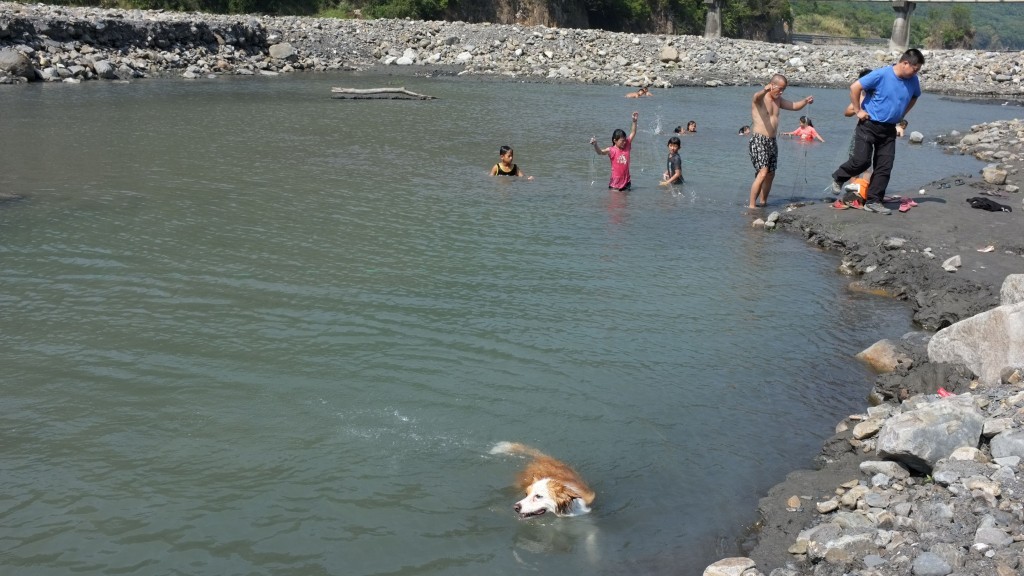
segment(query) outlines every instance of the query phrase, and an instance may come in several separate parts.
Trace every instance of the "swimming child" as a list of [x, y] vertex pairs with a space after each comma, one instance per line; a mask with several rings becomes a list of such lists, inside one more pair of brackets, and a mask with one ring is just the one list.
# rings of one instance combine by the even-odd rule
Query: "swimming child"
[[697, 132], [697, 126], [695, 120], [690, 120], [686, 125], [685, 129], [681, 126], [677, 126], [673, 132], [681, 136]]
[[739, 129], [737, 133], [739, 135], [749, 135], [751, 130], [749, 125], [744, 125], [739, 128]]
[[[525, 175], [521, 169], [513, 161], [514, 152], [510, 146], [501, 146], [499, 149], [499, 161], [492, 168], [490, 172], [490, 176], [503, 176], [524, 177]], [[532, 180], [532, 175], [526, 178]]]
[[639, 98], [653, 96], [650, 92], [648, 86], [642, 86], [635, 92], [631, 92], [626, 94], [626, 98]]
[[681, 146], [681, 141], [677, 136], [673, 136], [668, 141], [668, 155], [665, 173], [663, 175], [663, 179], [660, 185], [665, 186], [680, 184], [684, 181], [681, 170], [681, 160], [678, 152]]
[[629, 170], [631, 145], [636, 133], [639, 115], [635, 110], [632, 114], [632, 126], [628, 137], [622, 129], [616, 129], [612, 136], [612, 146], [602, 149], [598, 146], [596, 138], [591, 138], [590, 142], [597, 154], [610, 156], [611, 174], [608, 187], [620, 191], [629, 190], [631, 186], [631, 179]]
[[799, 118], [800, 126], [792, 132], [785, 132], [784, 135], [793, 136], [801, 140], [808, 141], [816, 139], [824, 143], [824, 139], [821, 137], [813, 126], [812, 120], [806, 116], [802, 116]]

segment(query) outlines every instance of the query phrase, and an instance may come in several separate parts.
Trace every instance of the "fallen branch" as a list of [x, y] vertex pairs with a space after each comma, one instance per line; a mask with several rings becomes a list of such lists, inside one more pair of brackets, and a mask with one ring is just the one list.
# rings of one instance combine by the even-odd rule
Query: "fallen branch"
[[407, 90], [403, 87], [399, 88], [380, 88], [358, 89], [354, 88], [332, 87], [332, 98], [349, 99], [417, 99], [424, 100], [435, 99], [435, 97], [417, 93]]

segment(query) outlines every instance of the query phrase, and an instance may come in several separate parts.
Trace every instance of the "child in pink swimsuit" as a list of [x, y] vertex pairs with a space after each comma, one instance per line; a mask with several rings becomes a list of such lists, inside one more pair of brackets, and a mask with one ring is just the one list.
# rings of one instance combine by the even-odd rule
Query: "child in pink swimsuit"
[[811, 119], [805, 116], [799, 117], [800, 127], [791, 132], [785, 132], [784, 135], [792, 136], [798, 139], [806, 141], [811, 141], [816, 139], [824, 143], [824, 139], [819, 134], [813, 126]]
[[638, 112], [632, 112], [632, 127], [628, 137], [622, 129], [616, 129], [613, 133], [612, 139], [613, 145], [607, 148], [601, 149], [597, 144], [596, 138], [591, 138], [590, 142], [597, 154], [610, 156], [611, 165], [611, 174], [608, 187], [620, 191], [629, 190], [631, 186], [631, 180], [629, 171], [631, 144], [636, 133], [639, 116]]

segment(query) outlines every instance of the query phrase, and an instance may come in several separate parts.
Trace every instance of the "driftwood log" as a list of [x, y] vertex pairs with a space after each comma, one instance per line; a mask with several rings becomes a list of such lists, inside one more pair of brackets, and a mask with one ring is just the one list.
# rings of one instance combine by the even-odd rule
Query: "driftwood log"
[[397, 88], [380, 88], [358, 89], [354, 88], [332, 87], [332, 98], [341, 99], [417, 99], [424, 100], [435, 99], [435, 97], [417, 93], [407, 90], [403, 87]]

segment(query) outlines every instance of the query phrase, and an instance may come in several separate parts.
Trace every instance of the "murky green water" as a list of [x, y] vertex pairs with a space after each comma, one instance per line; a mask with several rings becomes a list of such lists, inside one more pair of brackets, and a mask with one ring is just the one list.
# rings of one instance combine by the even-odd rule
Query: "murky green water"
[[[752, 231], [742, 208], [752, 175], [738, 126], [749, 122], [749, 89], [676, 89], [639, 102], [623, 100], [623, 88], [514, 84], [467, 80], [301, 75], [269, 79], [2, 87], [0, 189], [26, 197], [0, 206], [0, 463], [4, 486], [0, 509], [0, 572], [23, 575], [106, 574], [691, 574], [735, 549], [735, 540], [755, 517], [756, 498], [792, 468], [806, 466], [839, 418], [862, 409], [871, 378], [850, 356], [876, 340], [909, 330], [908, 312], [896, 302], [850, 296], [836, 274], [836, 256], [818, 253], [796, 237]], [[573, 463], [599, 494], [591, 516], [518, 522], [511, 512], [517, 461], [486, 454], [499, 440], [525, 441]], [[829, 142], [813, 148], [784, 142], [774, 201], [817, 195], [845, 150], [852, 126], [838, 115], [846, 94], [816, 89], [815, 124]], [[633, 105], [641, 111], [641, 131], [634, 149], [632, 194], [607, 192], [608, 159], [595, 157], [586, 140], [626, 127]], [[925, 98], [914, 111], [913, 128], [934, 132], [1013, 114], [1011, 109]], [[939, 173], [978, 168], [976, 162], [902, 144], [893, 186], [916, 186]], [[694, 117], [699, 133], [683, 141], [685, 188], [671, 193], [657, 187], [668, 131]], [[330, 100], [330, 86], [400, 85], [441, 97], [431, 102]], [[486, 178], [500, 144], [510, 144], [533, 183]]]

